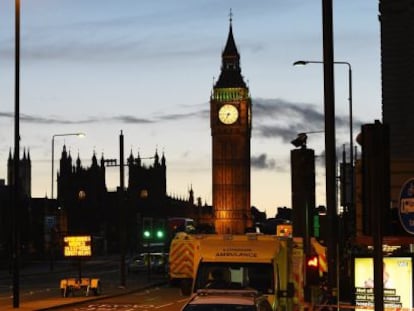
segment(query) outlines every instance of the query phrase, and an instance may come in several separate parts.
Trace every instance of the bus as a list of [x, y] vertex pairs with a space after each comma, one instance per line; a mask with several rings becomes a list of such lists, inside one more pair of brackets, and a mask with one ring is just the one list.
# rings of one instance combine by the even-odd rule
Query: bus
[[194, 221], [192, 218], [178, 217], [170, 217], [172, 218], [168, 218], [167, 223], [168, 230], [171, 234], [171, 236], [175, 235], [175, 233], [180, 232], [185, 232], [190, 233], [194, 231], [195, 230], [195, 226]]

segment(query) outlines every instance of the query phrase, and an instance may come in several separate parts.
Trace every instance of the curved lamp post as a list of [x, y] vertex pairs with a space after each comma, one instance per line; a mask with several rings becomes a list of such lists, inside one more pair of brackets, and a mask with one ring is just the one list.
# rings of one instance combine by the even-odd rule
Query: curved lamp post
[[[350, 154], [351, 172], [350, 181], [351, 185], [350, 202], [352, 207], [354, 203], [354, 197], [353, 192], [354, 184], [353, 180], [354, 176], [353, 171], [354, 161], [353, 138], [353, 119], [352, 88], [352, 68], [350, 63], [345, 61], [334, 61], [333, 64], [346, 65], [348, 68], [348, 79], [349, 89], [348, 87], [349, 93], [348, 97], [349, 103], [349, 134]], [[293, 63], [294, 66], [304, 66], [308, 64], [323, 64], [323, 61], [303, 60], [299, 60]]]
[[[353, 112], [352, 97], [352, 68], [350, 63], [345, 61], [334, 61], [334, 64], [339, 64], [346, 65], [348, 68], [348, 74], [349, 94], [349, 98], [348, 96], [349, 104], [349, 122], [350, 142], [350, 161], [353, 166], [353, 115], [352, 110]], [[305, 65], [314, 63], [319, 64], [323, 64], [323, 61], [314, 61], [304, 60], [300, 60], [293, 63], [294, 66], [305, 66]]]

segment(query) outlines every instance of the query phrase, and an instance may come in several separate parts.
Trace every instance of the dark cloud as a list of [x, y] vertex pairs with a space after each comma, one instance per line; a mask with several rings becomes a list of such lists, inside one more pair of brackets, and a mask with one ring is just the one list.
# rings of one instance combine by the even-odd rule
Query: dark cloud
[[289, 102], [281, 99], [264, 99], [258, 98], [253, 100], [253, 134], [258, 137], [269, 138], [278, 138], [285, 142], [289, 142], [296, 137], [298, 133], [305, 132], [310, 132], [323, 130], [324, 118], [323, 113], [310, 104], [298, 103]]
[[[259, 138], [278, 138], [287, 143], [296, 137], [298, 133], [303, 133], [320, 132], [324, 130], [324, 114], [322, 109], [310, 104], [305, 103], [289, 102], [282, 99], [267, 99], [257, 98], [253, 100], [253, 135]], [[349, 115], [337, 115], [335, 119], [336, 133], [349, 133]], [[363, 123], [362, 121], [353, 119], [353, 125], [354, 131], [357, 131]]]
[[[105, 122], [111, 121], [116, 122], [120, 122], [132, 124], [143, 124], [156, 122], [154, 120], [142, 118], [138, 118], [133, 116], [127, 115], [122, 115], [110, 117], [91, 117], [83, 119], [67, 119], [60, 117], [46, 117], [33, 115], [21, 114], [20, 117], [21, 122], [24, 122], [34, 124], [87, 124]], [[14, 113], [6, 112], [0, 112], [0, 118], [6, 118], [10, 119], [14, 118]]]
[[132, 116], [125, 115], [121, 116], [116, 116], [112, 118], [108, 118], [107, 120], [109, 121], [113, 120], [115, 121], [119, 121], [124, 123], [135, 124], [145, 124], [152, 123], [155, 121], [148, 119], [143, 118], [139, 118]]
[[10, 112], [0, 112], [0, 118], [13, 118], [14, 116], [14, 114]]
[[271, 159], [268, 159], [266, 154], [261, 154], [258, 156], [252, 156], [251, 159], [251, 166], [252, 168], [261, 169], [271, 169], [275, 168], [275, 161]]
[[[159, 120], [162, 121], [166, 120], [169, 121], [174, 121], [178, 120], [187, 119], [195, 117], [200, 116], [200, 112], [198, 111], [197, 112], [193, 112], [178, 114], [177, 113], [171, 114], [166, 114], [159, 117]], [[204, 116], [205, 112], [201, 112]]]

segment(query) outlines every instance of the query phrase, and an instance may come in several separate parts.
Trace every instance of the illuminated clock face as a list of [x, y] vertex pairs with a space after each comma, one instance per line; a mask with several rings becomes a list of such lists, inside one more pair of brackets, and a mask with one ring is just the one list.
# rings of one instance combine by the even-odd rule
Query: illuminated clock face
[[232, 124], [236, 122], [239, 116], [238, 111], [236, 107], [230, 104], [224, 104], [219, 110], [219, 119], [222, 123], [227, 124]]

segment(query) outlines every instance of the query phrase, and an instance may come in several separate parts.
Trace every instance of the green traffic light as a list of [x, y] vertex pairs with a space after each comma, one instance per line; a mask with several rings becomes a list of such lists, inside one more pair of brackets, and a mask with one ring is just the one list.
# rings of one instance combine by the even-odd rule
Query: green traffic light
[[164, 236], [164, 232], [160, 230], [159, 229], [156, 233], [156, 235], [158, 239], [162, 239]]
[[143, 233], [144, 238], [150, 238], [151, 236], [151, 234], [149, 230], [145, 230]]

